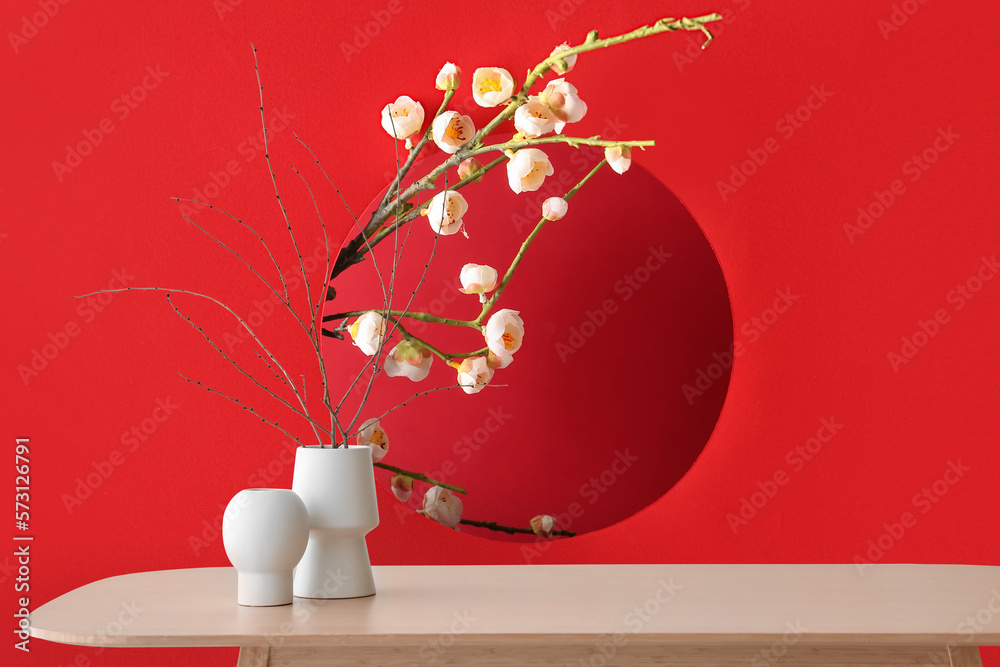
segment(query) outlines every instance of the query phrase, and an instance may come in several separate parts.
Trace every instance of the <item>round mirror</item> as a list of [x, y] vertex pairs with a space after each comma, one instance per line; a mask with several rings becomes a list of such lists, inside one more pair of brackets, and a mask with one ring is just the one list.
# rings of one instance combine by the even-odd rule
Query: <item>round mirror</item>
[[[559, 528], [581, 534], [619, 522], [659, 499], [686, 473], [705, 446], [719, 416], [729, 383], [733, 326], [727, 289], [717, 258], [693, 217], [667, 187], [636, 163], [622, 176], [605, 167], [572, 199], [564, 219], [545, 223], [495, 307], [517, 310], [525, 325], [524, 343], [510, 366], [497, 370], [489, 386], [473, 396], [456, 389], [416, 397], [382, 420], [392, 443], [384, 462], [466, 488], [463, 518], [527, 528], [532, 517], [545, 513], [557, 518]], [[566, 193], [603, 157], [600, 149], [544, 146], [556, 170], [537, 192], [515, 194], [509, 189], [504, 164], [461, 191], [470, 206], [464, 217], [466, 233], [436, 238], [425, 217], [382, 241], [374, 253], [395, 309], [404, 309], [420, 284], [409, 310], [469, 321], [481, 312], [478, 296], [460, 293], [459, 273], [464, 263], [490, 264], [502, 276], [539, 219], [542, 200]], [[379, 374], [360, 419], [375, 417], [419, 392], [456, 383], [456, 371], [435, 357], [428, 377], [420, 383]], [[382, 308], [382, 294], [372, 261], [347, 270], [334, 283], [339, 293], [326, 312]], [[406, 329], [446, 353], [477, 350], [486, 344], [477, 330], [404, 320]], [[368, 359], [347, 340], [326, 339], [329, 377], [334, 384], [350, 382]], [[534, 535], [512, 535], [463, 524], [461, 532], [494, 539], [535, 540]], [[418, 177], [440, 162], [437, 158], [416, 164], [410, 177]], [[427, 486], [418, 482], [408, 505], [417, 510]], [[394, 246], [401, 250], [395, 281], [390, 280]], [[355, 406], [368, 384], [363, 380], [354, 391]], [[388, 487], [389, 472], [376, 470], [378, 481]], [[374, 204], [359, 218], [369, 220]]]

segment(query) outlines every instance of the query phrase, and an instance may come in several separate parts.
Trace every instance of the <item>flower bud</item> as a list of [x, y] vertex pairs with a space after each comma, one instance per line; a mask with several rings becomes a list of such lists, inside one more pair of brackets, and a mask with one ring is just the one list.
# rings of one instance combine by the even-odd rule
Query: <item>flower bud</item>
[[436, 88], [440, 90], [448, 90], [457, 89], [460, 85], [460, 80], [461, 70], [454, 63], [446, 62], [437, 75], [435, 82]]
[[614, 146], [605, 148], [605, 158], [613, 170], [619, 174], [623, 174], [630, 168], [631, 162], [631, 148], [627, 146]]
[[565, 216], [568, 210], [568, 203], [563, 197], [550, 197], [543, 201], [542, 208], [542, 214], [545, 219], [552, 221], [560, 220]]
[[460, 281], [462, 284], [461, 292], [465, 294], [478, 294], [482, 295], [487, 292], [493, 291], [497, 285], [498, 275], [496, 269], [487, 265], [482, 265], [470, 263], [464, 265], [460, 273]]
[[469, 182], [480, 182], [485, 172], [482, 164], [476, 157], [470, 157], [462, 161], [457, 168], [457, 172], [460, 180], [473, 179]]
[[406, 475], [396, 474], [390, 478], [390, 486], [393, 493], [401, 502], [406, 502], [411, 496], [413, 488], [413, 478]]
[[391, 377], [406, 377], [412, 381], [417, 382], [426, 378], [429, 373], [433, 358], [431, 352], [425, 348], [418, 347], [406, 341], [401, 341], [385, 357], [384, 368], [387, 375]]
[[[561, 61], [557, 61], [552, 65], [552, 69], [561, 75], [564, 75], [572, 70], [575, 66], [579, 54], [574, 54], [561, 59]], [[550, 56], [554, 56], [571, 48], [567, 41], [555, 47]]]
[[535, 534], [541, 537], [547, 538], [551, 537], [556, 527], [555, 519], [549, 515], [538, 515], [530, 520], [531, 528]]
[[462, 501], [449, 490], [438, 486], [432, 486], [423, 497], [422, 513], [429, 518], [441, 524], [451, 528], [457, 527], [461, 519], [463, 508]]

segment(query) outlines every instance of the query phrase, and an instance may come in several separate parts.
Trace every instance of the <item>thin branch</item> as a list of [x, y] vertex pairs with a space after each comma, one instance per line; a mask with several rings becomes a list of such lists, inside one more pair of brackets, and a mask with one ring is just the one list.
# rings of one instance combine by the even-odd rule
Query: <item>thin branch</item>
[[[351, 216], [365, 245], [368, 245], [368, 240], [361, 226], [357, 217], [350, 208], [346, 200], [339, 189], [334, 183], [308, 144], [302, 141], [298, 136], [293, 134], [298, 142], [303, 145], [313, 158], [322, 173], [338, 195], [343, 203], [345, 208]], [[373, 255], [372, 259], [373, 265], [383, 293], [383, 300], [387, 299], [387, 294], [384, 282], [376, 261]], [[327, 269], [325, 275], [330, 277], [326, 280], [332, 280], [331, 271], [329, 265], [329, 249], [327, 253], [328, 261]], [[372, 246], [368, 246], [369, 253]]]
[[[375, 379], [378, 374], [379, 362], [384, 347], [390, 335], [388, 331], [385, 335], [380, 336], [378, 346], [372, 360], [373, 364], [373, 371], [368, 379], [366, 388], [362, 396], [357, 409], [346, 430], [350, 431], [358, 421], [374, 385]], [[383, 325], [388, 316], [388, 312], [392, 309], [392, 305], [398, 261], [398, 234], [395, 240], [392, 264], [389, 281], [388, 297], [383, 304]], [[398, 173], [400, 168], [399, 157], [398, 140], [394, 143], [395, 157], [395, 163]], [[395, 122], [390, 113], [390, 122], [393, 128], [393, 134], [395, 137]], [[397, 216], [399, 203], [397, 200]]]
[[[305, 284], [309, 313], [313, 312], [311, 291], [308, 276], [304, 266], [304, 261], [286, 210], [281, 201], [276, 182], [276, 176], [269, 155], [269, 149], [268, 134], [263, 106], [263, 88], [260, 77], [257, 55], [257, 49], [251, 44], [254, 61], [254, 67], [259, 89], [259, 107], [261, 118], [264, 144], [265, 158], [272, 181], [273, 188], [294, 248], [299, 260], [301, 274]], [[309, 327], [310, 335], [312, 335], [313, 327]]]
[[261, 417], [260, 413], [256, 412], [254, 408], [248, 406], [237, 399], [226, 394], [220, 391], [203, 384], [202, 382], [193, 380], [183, 375], [183, 373], [178, 373], [184, 380], [190, 383], [195, 384], [205, 389], [211, 393], [217, 394], [239, 405], [245, 410], [249, 411], [264, 422], [276, 428], [281, 431], [290, 438], [301, 445], [301, 441], [295, 436], [279, 425], [277, 422]]
[[[203, 328], [195, 324], [190, 317], [184, 315], [171, 299], [169, 291], [166, 296], [166, 300], [177, 316], [186, 321], [193, 328], [227, 361], [236, 368], [238, 372], [248, 378], [254, 384], [299, 416], [304, 418], [313, 425], [314, 431], [320, 426], [305, 413], [297, 409], [269, 388], [261, 383], [219, 347], [217, 343], [205, 332]], [[304, 388], [302, 401], [305, 401]]]
[[[532, 529], [507, 526], [491, 521], [480, 521], [468, 519], [461, 519], [460, 524], [473, 526], [510, 534], [536, 534]], [[572, 537], [577, 534], [573, 531], [556, 530], [552, 531], [552, 536], [559, 536]]]
[[[245, 320], [224, 303], [215, 298], [205, 294], [183, 289], [176, 289], [157, 287], [127, 287], [123, 288], [99, 290], [72, 298], [85, 298], [96, 294], [107, 293], [111, 294], [132, 291], [149, 291], [171, 293], [175, 292], [194, 296], [205, 299], [214, 303], [230, 313], [249, 334], [265, 353], [271, 361], [282, 373], [288, 385], [292, 390], [306, 414], [309, 415], [304, 403], [288, 373], [276, 358], [263, 343]], [[319, 439], [318, 433], [316, 433], [317, 439]], [[313, 427], [315, 431], [315, 422]]]
[[435, 486], [439, 486], [463, 494], [467, 494], [467, 491], [463, 488], [433, 479], [424, 474], [406, 470], [401, 468], [380, 462], [372, 464], [376, 467], [381, 468], [399, 474], [407, 475], [415, 480], [421, 481]]
[[209, 208], [217, 211], [235, 221], [251, 232], [261, 243], [269, 255], [278, 274], [283, 287], [285, 303], [289, 300], [287, 285], [283, 276], [283, 273], [274, 256], [261, 235], [244, 221], [238, 218], [222, 209], [196, 199], [187, 199], [172, 197], [170, 198], [178, 202], [190, 202], [205, 206]]
[[[418, 218], [429, 205], [429, 201], [421, 205], [416, 206], [401, 218], [395, 220], [389, 225], [379, 230], [368, 244], [369, 248], [373, 247], [379, 243], [397, 228], [410, 222]], [[478, 180], [487, 172], [499, 165], [506, 162], [508, 158], [505, 156], [501, 156], [484, 166], [482, 170], [475, 175], [471, 175], [462, 180], [450, 189], [458, 191], [467, 185]], [[426, 189], [432, 189], [433, 183], [429, 183]], [[418, 195], [423, 190], [419, 190], [414, 194]]]
[[239, 259], [274, 295], [281, 299], [280, 295], [266, 279], [241, 255], [232, 248], [223, 242], [203, 227], [199, 225], [186, 215], [182, 215], [182, 218], [197, 228], [228, 252], [229, 252]]

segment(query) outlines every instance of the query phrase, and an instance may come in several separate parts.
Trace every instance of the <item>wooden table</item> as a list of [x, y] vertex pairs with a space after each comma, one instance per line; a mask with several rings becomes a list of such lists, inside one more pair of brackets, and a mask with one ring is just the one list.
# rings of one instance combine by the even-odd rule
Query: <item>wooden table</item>
[[867, 566], [861, 574], [854, 565], [604, 565], [375, 567], [377, 596], [350, 600], [323, 601], [299, 599], [285, 607], [247, 608], [236, 605], [236, 572], [228, 568], [190, 569], [129, 574], [97, 581], [59, 597], [30, 613], [31, 636], [60, 643], [125, 647], [240, 646], [240, 667], [338, 665], [349, 666], [544, 666], [667, 665], [765, 667], [777, 665], [890, 665], [980, 667], [978, 645], [1000, 645], [1000, 567], [888, 564]]

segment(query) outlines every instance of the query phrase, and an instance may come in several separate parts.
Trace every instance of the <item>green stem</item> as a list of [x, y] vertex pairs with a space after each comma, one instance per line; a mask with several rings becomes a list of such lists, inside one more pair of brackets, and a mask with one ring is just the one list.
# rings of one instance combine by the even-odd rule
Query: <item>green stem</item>
[[414, 479], [433, 485], [448, 489], [455, 492], [468, 495], [466, 489], [433, 479], [424, 474], [407, 470], [380, 462], [372, 464], [376, 467], [381, 468], [399, 474], [406, 475]]
[[[564, 63], [567, 57], [665, 32], [684, 30], [701, 30], [708, 38], [701, 48], [708, 45], [714, 38], [703, 24], [724, 19], [718, 12], [693, 18], [664, 18], [651, 25], [641, 27], [628, 33], [605, 39], [599, 39], [597, 31], [591, 31], [585, 42], [545, 59], [529, 72], [521, 89], [501, 112], [485, 126], [478, 131], [467, 145], [470, 149], [458, 151], [432, 172], [431, 184], [447, 168], [476, 153], [483, 139], [494, 131], [500, 123], [512, 117], [515, 111], [527, 98], [527, 94], [538, 78], [546, 73], [557, 63]], [[356, 237], [341, 250], [330, 276], [331, 281], [349, 267], [361, 261], [365, 253], [361, 250], [365, 243], [365, 239], [382, 226], [388, 218], [388, 206], [380, 206], [363, 232]], [[409, 200], [415, 193], [430, 186], [417, 187], [425, 178], [408, 188], [397, 199], [404, 202]], [[430, 130], [430, 124], [418, 148], [425, 144]], [[616, 145], [634, 145], [629, 142], [616, 142]], [[416, 153], [411, 153], [411, 158], [415, 159]]]
[[[565, 143], [577, 149], [583, 145], [601, 147], [625, 146], [643, 148], [656, 145], [654, 140], [618, 141], [600, 139], [598, 135], [586, 138], [557, 135], [549, 137], [512, 141], [480, 147], [465, 153], [455, 153], [463, 159], [480, 155], [488, 152], [516, 150], [541, 144]], [[359, 248], [358, 255], [362, 257], [400, 226], [415, 219], [429, 206], [429, 202], [410, 211], [400, 219], [378, 231], [363, 248]], [[407, 200], [418, 192], [434, 188], [435, 182], [451, 164], [451, 159], [449, 159], [426, 176], [410, 186], [399, 196]], [[489, 163], [485, 169], [488, 171], [506, 160], [506, 155]], [[462, 181], [450, 190], [457, 190], [475, 179], [470, 178]]]
[[[461, 519], [460, 524], [468, 525], [511, 534], [536, 534], [532, 529], [515, 527], [503, 525], [493, 521], [482, 521], [467, 519]], [[577, 534], [572, 531], [556, 530], [552, 532], [552, 536], [561, 536], [572, 537]]]
[[395, 328], [399, 331], [401, 336], [408, 341], [414, 342], [437, 356], [447, 363], [455, 358], [462, 358], [485, 355], [488, 353], [488, 346], [475, 351], [459, 353], [444, 353], [431, 344], [416, 336], [408, 332], [399, 321], [390, 317], [395, 324]]
[[[434, 323], [473, 328], [480, 328], [474, 321], [460, 320], [441, 317], [422, 312], [409, 311], [403, 310], [392, 310], [386, 311], [378, 309], [371, 309], [383, 314], [387, 312], [389, 317], [404, 317], [429, 323]], [[352, 311], [347, 311], [324, 316], [322, 320], [324, 322], [333, 321], [351, 317], [359, 317], [370, 311], [366, 310], [356, 310]]]
[[596, 30], [589, 33], [587, 39], [584, 43], [550, 56], [544, 60], [528, 73], [519, 93], [513, 97], [506, 107], [484, 127], [479, 130], [470, 143], [477, 145], [504, 121], [512, 117], [517, 108], [526, 101], [528, 93], [538, 79], [559, 62], [565, 67], [565, 58], [582, 53], [618, 44], [664, 32], [671, 32], [681, 30], [701, 30], [708, 38], [701, 48], [705, 48], [713, 39], [711, 33], [704, 27], [704, 23], [722, 20], [722, 16], [718, 12], [690, 19], [686, 18], [676, 19], [671, 17], [662, 19], [651, 26], [643, 26], [631, 32], [605, 39], [598, 39]]
[[[480, 326], [493, 307], [512, 278], [516, 269], [520, 263], [534, 239], [537, 237], [548, 221], [546, 218], [542, 217], [522, 244], [518, 252], [497, 288], [489, 299], [484, 303], [479, 317], [472, 322]], [[563, 199], [570, 200], [607, 162], [606, 158], [600, 161], [595, 167], [564, 195]]]

